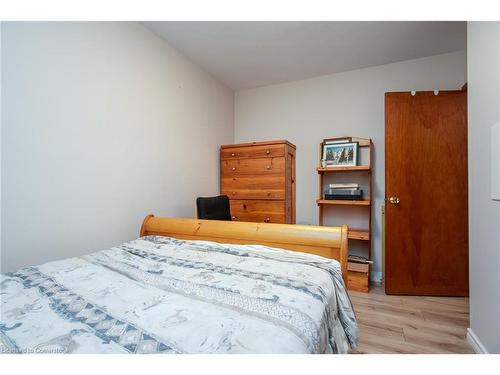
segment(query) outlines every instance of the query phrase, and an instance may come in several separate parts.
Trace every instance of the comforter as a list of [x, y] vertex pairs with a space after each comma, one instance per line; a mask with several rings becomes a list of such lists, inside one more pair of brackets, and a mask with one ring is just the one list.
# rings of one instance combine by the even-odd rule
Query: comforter
[[35, 267], [29, 267], [1, 276], [0, 349], [1, 353], [345, 353], [357, 344], [357, 326], [355, 316], [341, 276], [340, 266], [337, 261], [313, 255], [256, 245], [233, 245], [202, 241], [190, 241], [158, 236], [146, 236], [110, 249], [84, 256], [51, 262]]

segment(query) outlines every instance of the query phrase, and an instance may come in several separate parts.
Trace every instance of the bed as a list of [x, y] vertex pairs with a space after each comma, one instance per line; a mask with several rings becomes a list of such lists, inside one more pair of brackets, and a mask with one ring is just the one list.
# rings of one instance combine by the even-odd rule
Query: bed
[[139, 238], [109, 249], [78, 257], [55, 261], [1, 275], [0, 348], [1, 353], [344, 353], [357, 345], [357, 323], [345, 286], [347, 271], [347, 227], [322, 227], [299, 225], [249, 223], [169, 218], [159, 218], [149, 215], [144, 219]]

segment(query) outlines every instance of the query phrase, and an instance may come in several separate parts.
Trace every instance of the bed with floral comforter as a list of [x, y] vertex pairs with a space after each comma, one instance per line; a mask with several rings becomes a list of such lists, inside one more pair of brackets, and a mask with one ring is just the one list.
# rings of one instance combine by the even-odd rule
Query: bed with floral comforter
[[84, 256], [51, 262], [35, 267], [28, 267], [1, 276], [0, 349], [1, 353], [345, 353], [357, 344], [357, 325], [354, 313], [341, 276], [340, 266], [337, 261], [313, 255], [254, 245], [232, 245], [203, 241], [187, 241], [158, 236], [146, 236], [110, 249]]

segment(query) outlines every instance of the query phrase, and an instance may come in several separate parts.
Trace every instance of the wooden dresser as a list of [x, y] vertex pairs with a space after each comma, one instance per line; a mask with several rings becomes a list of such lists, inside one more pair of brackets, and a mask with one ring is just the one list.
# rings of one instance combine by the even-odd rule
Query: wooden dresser
[[227, 195], [230, 199], [230, 206], [232, 219], [237, 221], [283, 223], [295, 224], [295, 157], [296, 147], [288, 141], [280, 140], [278, 141], [258, 142], [228, 145], [221, 146], [220, 154], [221, 168], [221, 194]]

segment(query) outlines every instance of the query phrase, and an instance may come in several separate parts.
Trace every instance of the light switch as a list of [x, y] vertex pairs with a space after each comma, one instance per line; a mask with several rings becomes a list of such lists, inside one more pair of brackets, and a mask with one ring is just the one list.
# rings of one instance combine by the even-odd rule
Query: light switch
[[500, 200], [500, 123], [494, 124], [491, 129], [491, 198], [494, 200]]

